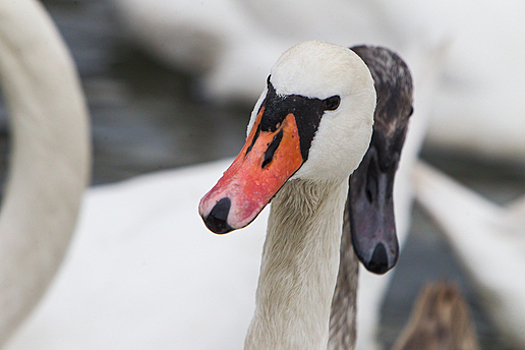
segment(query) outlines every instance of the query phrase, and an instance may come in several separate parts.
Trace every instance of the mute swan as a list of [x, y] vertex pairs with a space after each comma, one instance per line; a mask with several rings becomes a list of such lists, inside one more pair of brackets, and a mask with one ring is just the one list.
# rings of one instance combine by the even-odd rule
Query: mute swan
[[[371, 143], [361, 163], [351, 176], [349, 183], [350, 187], [345, 212], [338, 279], [332, 306], [330, 325], [330, 349], [347, 349], [353, 347], [355, 340], [355, 323], [357, 267], [354, 251], [367, 268], [373, 272], [383, 274], [395, 265], [398, 255], [398, 245], [394, 220], [393, 186], [395, 176], [409, 122], [409, 118], [413, 111], [412, 104], [412, 79], [409, 69], [399, 56], [387, 49], [365, 46], [351, 48], [364, 60], [372, 75], [377, 93], [377, 103], [374, 115], [374, 129]], [[369, 287], [385, 288], [387, 282], [382, 286], [369, 286], [366, 271], [362, 274], [362, 282], [360, 294], [370, 293]], [[368, 305], [359, 311], [368, 314], [374, 312]], [[361, 340], [360, 346], [365, 346], [371, 339]], [[363, 259], [363, 252], [368, 253], [368, 259]], [[403, 240], [405, 235], [404, 230], [400, 235]], [[372, 349], [372, 344], [368, 344], [368, 349]], [[409, 188], [402, 188], [407, 193]]]
[[525, 305], [523, 298], [525, 291], [525, 280], [522, 275], [525, 264], [524, 201], [520, 199], [506, 207], [501, 207], [490, 202], [471, 190], [461, 185], [430, 166], [420, 162], [415, 169], [415, 182], [417, 199], [440, 226], [472, 277], [479, 287], [480, 293], [491, 316], [500, 331], [520, 349], [525, 345]]
[[89, 180], [90, 158], [90, 146], [86, 104], [72, 60], [57, 30], [40, 3], [33, 1], [21, 0], [16, 2], [8, 1], [0, 3], [0, 82], [10, 110], [13, 144], [8, 179], [0, 220], [0, 346], [6, 341], [42, 296], [61, 262], [69, 242], [76, 220], [82, 194]]
[[365, 64], [355, 53], [343, 47], [316, 41], [297, 44], [282, 55], [272, 69], [265, 89], [255, 106], [249, 124], [247, 141], [239, 155], [217, 183], [199, 202], [199, 212], [209, 229], [217, 233], [224, 233], [247, 226], [272, 199], [256, 297], [256, 308], [245, 342], [245, 349], [323, 349], [328, 345], [330, 309], [338, 272], [344, 205], [348, 191], [348, 177], [359, 164], [370, 142], [376, 96], [372, 78]]
[[[439, 48], [427, 55], [424, 61], [409, 61], [414, 80], [414, 114], [411, 118], [397, 173], [394, 185], [394, 204], [397, 236], [402, 250], [410, 228], [413, 194], [413, 168], [418, 158], [420, 149], [427, 130], [430, 102], [435, 94], [437, 77], [440, 72], [447, 51]], [[357, 296], [357, 335], [356, 350], [370, 350], [382, 348], [377, 339], [377, 333], [380, 320], [380, 315], [383, 299], [392, 277], [392, 273], [388, 273], [382, 276], [377, 275], [361, 269], [358, 278], [359, 292]], [[339, 344], [345, 344], [345, 341], [338, 341]]]
[[409, 118], [413, 112], [413, 90], [412, 77], [407, 66], [399, 56], [388, 49], [368, 46], [360, 46], [351, 48], [366, 64], [374, 80], [374, 86], [377, 92], [377, 102], [374, 114], [374, 130], [369, 147], [362, 161], [350, 178], [347, 204], [348, 220], [345, 220], [346, 230], [351, 233], [352, 245], [358, 257], [367, 269], [378, 274], [383, 274], [395, 266], [399, 255], [399, 247], [397, 239], [394, 212], [393, 191], [395, 174], [397, 170], [409, 123]]

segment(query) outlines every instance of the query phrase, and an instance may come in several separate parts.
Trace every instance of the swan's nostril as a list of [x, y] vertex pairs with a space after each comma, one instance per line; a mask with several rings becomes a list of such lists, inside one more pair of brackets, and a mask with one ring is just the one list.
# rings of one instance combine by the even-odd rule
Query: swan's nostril
[[231, 205], [231, 201], [228, 197], [224, 197], [215, 204], [210, 213], [207, 217], [203, 218], [206, 225], [212, 232], [219, 234], [224, 234], [229, 232], [234, 229], [227, 223], [227, 219]]
[[385, 247], [382, 243], [378, 243], [375, 248], [372, 256], [366, 267], [369, 270], [377, 274], [382, 274], [388, 271], [389, 269], [387, 253]]

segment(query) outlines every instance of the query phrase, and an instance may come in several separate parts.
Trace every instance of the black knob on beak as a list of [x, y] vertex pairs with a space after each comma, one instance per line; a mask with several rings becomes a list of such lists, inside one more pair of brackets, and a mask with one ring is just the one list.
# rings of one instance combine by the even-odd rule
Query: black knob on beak
[[234, 229], [227, 223], [227, 219], [230, 209], [231, 205], [231, 201], [228, 197], [224, 197], [216, 203], [207, 217], [202, 217], [207, 227], [213, 232], [219, 234], [224, 234], [229, 232]]

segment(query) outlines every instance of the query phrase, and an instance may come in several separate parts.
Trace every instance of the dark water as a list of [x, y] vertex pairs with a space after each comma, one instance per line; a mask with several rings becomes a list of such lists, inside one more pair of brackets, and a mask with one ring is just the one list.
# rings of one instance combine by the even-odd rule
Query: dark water
[[[76, 1], [44, 1], [61, 30], [76, 60], [91, 111], [94, 148], [94, 161], [93, 184], [114, 182], [143, 173], [234, 156], [242, 146], [247, 121], [251, 106], [216, 106], [200, 99], [192, 78], [182, 73], [168, 69], [143, 53], [125, 39], [115, 18], [110, 2], [99, 0], [80, 0]], [[469, 300], [484, 349], [512, 350], [503, 345], [501, 337], [495, 332], [485, 314], [471, 283], [439, 231], [416, 205], [411, 235], [394, 272], [394, 278], [384, 306], [380, 337], [388, 349], [406, 321], [414, 299], [426, 281], [445, 279], [456, 282]], [[525, 170], [510, 164], [491, 164], [471, 158], [425, 149], [424, 158], [497, 202], [504, 203], [524, 193]], [[7, 135], [4, 109], [0, 109], [1, 114], [0, 135], [0, 160], [5, 174]]]

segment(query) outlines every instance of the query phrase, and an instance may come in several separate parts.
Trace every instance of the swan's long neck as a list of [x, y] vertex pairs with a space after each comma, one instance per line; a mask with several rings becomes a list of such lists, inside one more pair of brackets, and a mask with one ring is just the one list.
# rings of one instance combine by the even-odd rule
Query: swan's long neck
[[354, 252], [352, 244], [350, 223], [348, 201], [344, 211], [344, 220], [340, 251], [340, 261], [336, 287], [332, 302], [330, 321], [330, 337], [328, 346], [328, 350], [353, 350], [356, 342], [356, 308], [359, 266], [358, 259]]
[[10, 112], [12, 145], [10, 167], [0, 217], [0, 347], [34, 306], [45, 290], [60, 263], [69, 242], [79, 208], [81, 196], [89, 178], [90, 149], [87, 110], [74, 64], [57, 30], [40, 3], [30, 0], [0, 1], [0, 84]]
[[245, 350], [281, 349], [286, 350], [326, 350], [328, 339], [330, 309], [336, 283], [339, 263], [339, 252], [343, 221], [343, 211], [348, 185], [346, 180], [338, 184], [329, 183], [321, 185], [301, 180], [292, 180], [285, 185], [272, 201], [266, 240], [264, 246], [260, 277], [256, 297], [256, 310], [245, 343]]

